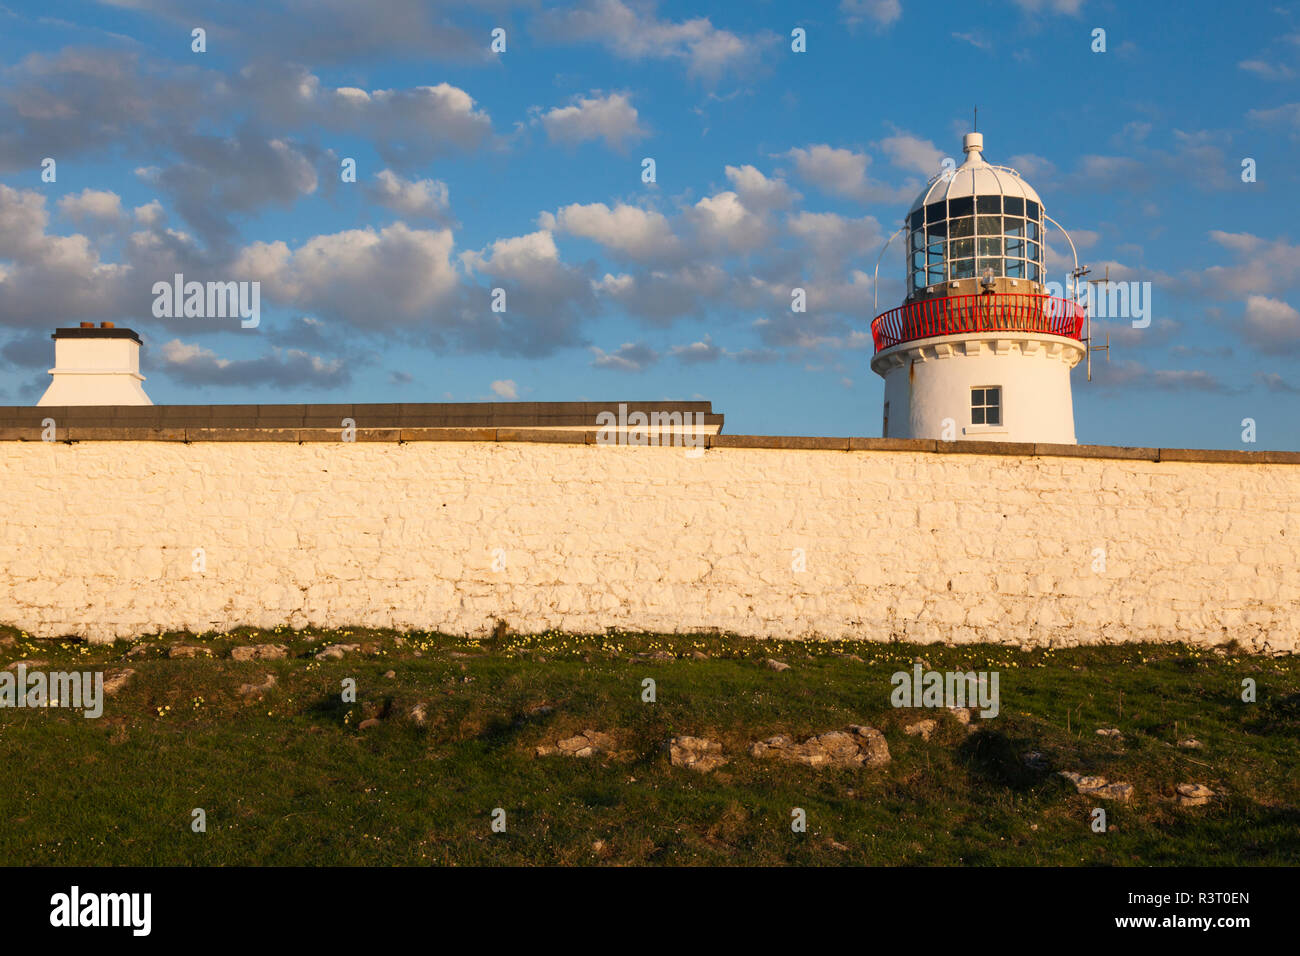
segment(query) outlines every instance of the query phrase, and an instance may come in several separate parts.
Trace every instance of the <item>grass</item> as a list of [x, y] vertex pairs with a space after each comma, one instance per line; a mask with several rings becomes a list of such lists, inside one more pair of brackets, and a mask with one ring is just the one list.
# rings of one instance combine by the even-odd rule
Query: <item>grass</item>
[[[0, 709], [0, 862], [9, 865], [813, 864], [818, 865], [1242, 865], [1300, 863], [1300, 659], [1251, 657], [1226, 649], [1142, 645], [1027, 651], [988, 645], [953, 647], [827, 642], [761, 642], [723, 636], [497, 634], [487, 641], [359, 629], [163, 635], [109, 645], [37, 640], [0, 627], [0, 666], [25, 657], [49, 661], [43, 669], [115, 670], [128, 665], [137, 673], [93, 721], [69, 710]], [[945, 713], [929, 742], [903, 733], [903, 725], [937, 714], [890, 707], [890, 676], [920, 656], [935, 670], [999, 671], [1001, 713], [972, 735]], [[894, 760], [880, 769], [817, 769], [750, 758], [747, 743], [783, 732], [799, 737], [865, 722], [884, 731]], [[709, 775], [670, 765], [666, 743], [676, 733], [720, 739], [732, 762]], [[607, 758], [534, 757], [535, 748], [588, 728], [614, 733], [620, 750]], [[1134, 798], [1125, 805], [1079, 795], [1055, 770], [1073, 770], [1134, 784]], [[266, 642], [288, 644], [286, 660], [235, 662], [226, 655], [233, 645]], [[1172, 789], [1182, 782], [1207, 784], [1219, 795], [1208, 807], [1178, 807]], [[317, 662], [313, 653], [336, 641], [365, 645], [341, 661]], [[163, 652], [175, 642], [208, 646], [214, 658], [170, 659]], [[271, 674], [278, 683], [259, 698], [236, 691]], [[1030, 770], [1020, 757], [1031, 749], [1047, 755], [1048, 769]], [[1106, 808], [1108, 832], [1091, 832], [1091, 810]], [[192, 809], [205, 809], [207, 833], [191, 832]], [[807, 813], [807, 833], [790, 831], [795, 806]], [[357, 703], [342, 702], [343, 679], [357, 680]], [[1241, 701], [1242, 679], [1256, 681], [1257, 703]], [[506, 810], [506, 833], [491, 832], [492, 810]], [[657, 702], [641, 702], [645, 677], [657, 682]], [[408, 715], [420, 701], [427, 705], [424, 727]], [[769, 656], [792, 664], [780, 674], [764, 666]], [[1123, 741], [1095, 735], [1099, 727], [1118, 727]], [[1176, 746], [1189, 735], [1204, 743], [1198, 751]], [[378, 727], [357, 729], [369, 715], [381, 718]], [[633, 660], [660, 651], [671, 660]]]

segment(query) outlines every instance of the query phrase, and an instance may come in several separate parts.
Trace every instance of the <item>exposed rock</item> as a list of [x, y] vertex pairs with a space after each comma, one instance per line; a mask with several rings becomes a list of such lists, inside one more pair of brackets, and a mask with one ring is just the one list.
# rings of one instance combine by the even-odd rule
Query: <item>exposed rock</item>
[[558, 741], [554, 747], [543, 745], [536, 749], [536, 756], [547, 756], [557, 754], [573, 757], [588, 757], [612, 751], [614, 747], [614, 739], [608, 734], [588, 729], [581, 734]]
[[1074, 784], [1078, 793], [1085, 795], [1122, 802], [1128, 802], [1134, 789], [1131, 784], [1118, 782], [1111, 783], [1101, 776], [1085, 776], [1069, 771], [1059, 771], [1059, 775], [1063, 776]]
[[47, 666], [49, 662], [43, 659], [22, 659], [17, 661], [12, 662], [5, 667], [6, 670], [16, 670], [19, 665], [23, 665], [29, 670]]
[[695, 649], [692, 653], [692, 658], [696, 660], [706, 660], [710, 659], [710, 655], [704, 652]]
[[212, 653], [211, 649], [206, 647], [193, 645], [178, 644], [170, 647], [167, 651], [168, 658], [175, 659], [190, 659], [199, 656], [211, 657]]
[[766, 666], [770, 669], [779, 672], [785, 671], [790, 669], [790, 664], [774, 659], [766, 659]]
[[381, 722], [379, 718], [369, 718], [360, 722], [358, 726], [358, 730], [368, 730], [380, 726]]
[[106, 676], [103, 686], [103, 692], [106, 694], [113, 694], [120, 690], [132, 679], [136, 672], [133, 669], [125, 668], [111, 676]]
[[840, 852], [847, 852], [850, 848], [846, 845], [834, 840], [830, 840], [828, 844], [830, 848]]
[[1206, 785], [1191, 783], [1181, 783], [1176, 786], [1177, 801], [1180, 806], [1198, 806], [1208, 804], [1216, 794]]
[[286, 645], [278, 644], [262, 644], [232, 647], [230, 651], [230, 658], [237, 661], [270, 660], [279, 660], [288, 657], [288, 649]]
[[268, 691], [276, 685], [277, 681], [275, 676], [267, 674], [263, 683], [259, 684], [245, 683], [239, 687], [238, 692], [239, 696], [250, 696], [256, 694], [262, 694]]
[[525, 708], [524, 712], [524, 716], [528, 718], [541, 717], [548, 715], [554, 711], [554, 706], [547, 703], [538, 703]]
[[957, 707], [950, 707], [946, 710], [960, 723], [969, 726], [972, 720], [973, 708]]
[[660, 662], [673, 661], [676, 659], [673, 654], [662, 650], [658, 650], [649, 655], [641, 655], [641, 659]]
[[390, 669], [383, 674], [383, 677], [387, 679], [394, 679], [396, 676], [395, 671]]
[[426, 725], [427, 721], [427, 704], [424, 702], [418, 702], [409, 710], [409, 716], [416, 725], [422, 727]]
[[727, 763], [728, 759], [722, 755], [723, 748], [719, 742], [704, 738], [688, 736], [673, 737], [670, 743], [670, 757], [672, 765], [685, 767], [702, 772], [710, 772]]
[[141, 643], [133, 646], [125, 652], [124, 657], [133, 659], [144, 655], [155, 649], [156, 645], [145, 643]]
[[1096, 735], [1105, 737], [1116, 738], [1122, 740], [1122, 735], [1121, 731], [1115, 728], [1100, 728], [1095, 731]]
[[347, 652], [348, 653], [359, 651], [362, 646], [358, 643], [351, 643], [347, 644], [333, 644], [326, 647], [315, 655], [315, 659], [319, 661], [334, 660], [341, 660]]
[[602, 852], [605, 848], [605, 844], [603, 840], [597, 840], [593, 842], [592, 847], [592, 851], [598, 854]]
[[1178, 741], [1177, 747], [1185, 749], [1200, 749], [1204, 746], [1198, 739], [1189, 737]]
[[889, 762], [890, 756], [886, 741], [879, 731], [867, 726], [853, 725], [846, 731], [833, 731], [814, 736], [797, 744], [789, 735], [779, 735], [751, 744], [750, 755], [762, 759], [773, 757], [814, 767], [831, 765], [844, 766], [879, 766]]
[[912, 736], [921, 736], [923, 740], [928, 742], [937, 725], [935, 720], [925, 719], [915, 723], [907, 725], [903, 728], [905, 734]]

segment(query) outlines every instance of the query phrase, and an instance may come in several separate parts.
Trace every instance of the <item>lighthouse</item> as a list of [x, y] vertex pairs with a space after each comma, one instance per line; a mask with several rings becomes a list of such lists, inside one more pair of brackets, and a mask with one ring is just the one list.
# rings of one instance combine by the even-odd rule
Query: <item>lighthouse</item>
[[1013, 169], [988, 163], [983, 156], [983, 135], [972, 131], [963, 138], [964, 162], [935, 176], [912, 204], [898, 235], [906, 237], [906, 297], [900, 306], [876, 316], [872, 324], [875, 351], [870, 368], [885, 379], [883, 430], [884, 437], [1074, 444], [1075, 439], [1070, 371], [1087, 353], [1083, 337], [1085, 310], [1072, 299], [1050, 296], [1046, 289], [1043, 236], [1045, 224], [1057, 225], [1044, 211], [1040, 195]]

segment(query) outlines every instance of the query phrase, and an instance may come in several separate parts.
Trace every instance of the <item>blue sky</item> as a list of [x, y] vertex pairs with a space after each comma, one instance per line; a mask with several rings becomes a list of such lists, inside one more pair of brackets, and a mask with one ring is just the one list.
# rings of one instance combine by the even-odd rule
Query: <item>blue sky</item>
[[[976, 103], [988, 160], [1017, 167], [1073, 236], [1093, 274], [1153, 284], [1150, 328], [1112, 322], [1110, 363], [1097, 356], [1092, 383], [1073, 377], [1080, 442], [1240, 448], [1243, 417], [1257, 421], [1257, 448], [1300, 449], [1300, 243], [1296, 223], [1300, 126], [1300, 3], [1107, 3], [1094, 0], [1012, 0], [958, 5], [900, 0], [717, 3], [328, 0], [285, 4], [164, 0], [47, 4], [0, 1], [0, 403], [33, 404], [48, 383], [52, 327], [112, 319], [143, 334], [146, 389], [156, 403], [710, 399], [733, 433], [879, 435], [882, 382], [870, 371], [874, 268], [879, 249], [944, 156], [957, 158]], [[180, 271], [187, 279], [261, 282], [262, 323], [152, 317], [152, 285]], [[899, 304], [904, 255], [896, 243], [881, 265], [880, 311]], [[1066, 243], [1049, 233], [1051, 278], [1064, 277]], [[808, 312], [789, 310], [792, 287], [808, 289]], [[491, 312], [491, 288], [506, 289], [506, 313]], [[207, 52], [191, 51], [192, 28], [207, 30]], [[340, 182], [342, 159], [356, 160], [357, 182]], [[790, 50], [794, 27], [807, 31], [807, 53]], [[506, 52], [488, 50], [495, 27], [506, 30]], [[57, 181], [41, 181], [43, 158], [56, 159]], [[642, 183], [643, 158], [655, 159], [656, 183]], [[1242, 182], [1242, 159], [1256, 161], [1257, 181]], [[1094, 29], [1106, 30], [1106, 52], [1092, 52]]]

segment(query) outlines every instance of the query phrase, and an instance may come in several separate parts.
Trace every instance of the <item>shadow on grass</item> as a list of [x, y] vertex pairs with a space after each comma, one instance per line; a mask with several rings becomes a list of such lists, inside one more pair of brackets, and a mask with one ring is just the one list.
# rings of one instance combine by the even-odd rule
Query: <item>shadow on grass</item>
[[1031, 748], [1030, 740], [1019, 738], [1013, 741], [1000, 732], [985, 730], [976, 730], [958, 748], [958, 757], [966, 766], [969, 774], [973, 780], [996, 785], [1018, 791], [1026, 791], [1042, 782], [1050, 773], [1046, 767], [1032, 768], [1026, 765], [1020, 754]]

